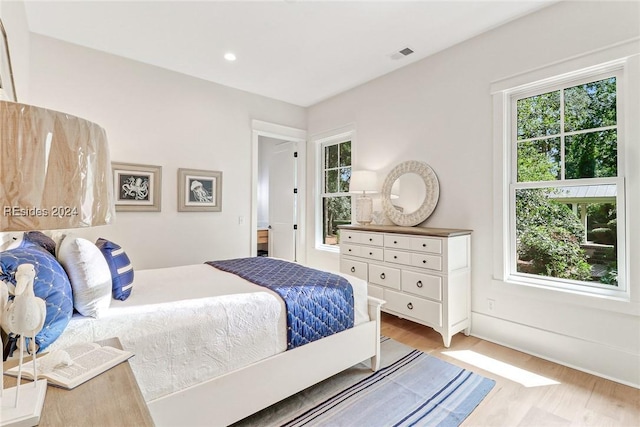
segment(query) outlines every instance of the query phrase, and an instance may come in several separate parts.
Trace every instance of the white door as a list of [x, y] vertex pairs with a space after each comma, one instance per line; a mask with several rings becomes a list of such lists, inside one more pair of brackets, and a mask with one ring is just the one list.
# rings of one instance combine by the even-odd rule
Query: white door
[[297, 206], [297, 163], [296, 142], [284, 142], [275, 148], [269, 162], [269, 256], [280, 258], [296, 262], [296, 236], [297, 220], [296, 216]]

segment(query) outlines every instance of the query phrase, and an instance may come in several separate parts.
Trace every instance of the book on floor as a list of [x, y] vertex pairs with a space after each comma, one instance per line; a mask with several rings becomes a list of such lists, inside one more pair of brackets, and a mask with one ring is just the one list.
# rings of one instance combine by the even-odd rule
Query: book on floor
[[[67, 389], [72, 389], [134, 356], [132, 352], [127, 351], [108, 346], [102, 346], [96, 343], [79, 343], [61, 350], [54, 351], [38, 358], [37, 369], [38, 379], [45, 379], [51, 384]], [[33, 380], [33, 366], [30, 357], [23, 360], [22, 377]], [[6, 375], [18, 377], [18, 365], [5, 371]]]

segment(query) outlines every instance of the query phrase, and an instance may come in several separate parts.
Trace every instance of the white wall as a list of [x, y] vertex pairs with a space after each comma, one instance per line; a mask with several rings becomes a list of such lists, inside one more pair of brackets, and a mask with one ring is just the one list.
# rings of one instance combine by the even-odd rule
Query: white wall
[[[30, 49], [30, 90], [29, 103], [69, 113], [96, 122], [106, 129], [109, 141], [112, 161], [129, 162], [162, 166], [162, 211], [157, 213], [118, 212], [115, 224], [77, 232], [92, 238], [100, 236], [112, 239], [125, 247], [136, 269], [197, 263], [212, 259], [246, 256], [250, 254], [251, 184], [251, 119], [257, 119], [298, 128], [306, 128], [306, 112], [303, 108], [200, 80], [162, 69], [38, 35], [32, 33]], [[177, 212], [177, 168], [216, 170], [223, 171], [222, 212]]]
[[28, 99], [29, 84], [28, 80], [29, 74], [29, 57], [28, 53], [29, 49], [30, 34], [27, 28], [24, 4], [20, 1], [13, 1], [9, 2], [0, 0], [0, 16], [6, 31], [15, 83], [15, 91], [19, 102]]
[[[435, 170], [440, 182], [440, 199], [437, 208], [425, 226], [472, 229], [472, 332], [476, 335], [631, 384], [640, 384], [640, 271], [631, 270], [632, 303], [604, 304], [593, 298], [589, 302], [553, 291], [535, 290], [524, 295], [493, 280], [492, 268], [496, 254], [492, 253], [494, 230], [493, 219], [493, 172], [498, 165], [493, 165], [492, 104], [490, 85], [494, 81], [640, 36], [640, 2], [564, 2], [549, 7], [311, 107], [308, 114], [308, 134], [312, 136], [354, 122], [358, 136], [353, 159], [355, 168], [388, 171], [399, 162], [413, 159], [427, 162]], [[338, 269], [338, 254], [315, 251], [312, 231], [308, 235], [308, 260], [321, 267]], [[316, 171], [315, 147], [308, 147], [308, 182], [314, 182]], [[629, 218], [639, 218], [638, 202], [629, 204]], [[629, 152], [634, 156], [640, 156], [637, 136], [628, 142], [636, 146]], [[630, 236], [639, 237], [638, 222], [631, 220]], [[638, 260], [638, 244], [632, 242], [630, 260]], [[489, 313], [487, 298], [495, 299], [495, 310]], [[308, 224], [314, 224], [314, 210], [308, 209]], [[306, 204], [313, 206], [315, 194], [310, 194]], [[638, 181], [638, 173], [629, 178]], [[640, 164], [636, 157], [630, 164]], [[634, 181], [631, 188], [640, 188]]]

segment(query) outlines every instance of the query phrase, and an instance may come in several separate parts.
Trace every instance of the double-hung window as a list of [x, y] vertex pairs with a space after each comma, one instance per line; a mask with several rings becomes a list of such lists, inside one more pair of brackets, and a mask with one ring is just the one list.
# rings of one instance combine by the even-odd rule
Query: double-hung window
[[505, 259], [507, 280], [516, 282], [583, 291], [589, 293], [615, 295], [625, 290], [625, 207], [623, 129], [624, 116], [621, 102], [624, 82], [622, 66], [618, 64], [544, 81], [508, 91], [504, 99], [508, 124], [505, 128], [506, 160], [505, 179], [509, 180], [505, 194], [509, 220], [504, 223], [507, 249]]
[[351, 176], [351, 164], [352, 160], [351, 151], [352, 146], [351, 135], [347, 134], [323, 140], [320, 144], [320, 170], [321, 174], [320, 179], [321, 185], [320, 198], [321, 212], [318, 212], [318, 218], [322, 220], [318, 227], [321, 231], [321, 236], [318, 236], [320, 246], [335, 247], [339, 244], [339, 225], [351, 223], [351, 196], [349, 192], [349, 184]]

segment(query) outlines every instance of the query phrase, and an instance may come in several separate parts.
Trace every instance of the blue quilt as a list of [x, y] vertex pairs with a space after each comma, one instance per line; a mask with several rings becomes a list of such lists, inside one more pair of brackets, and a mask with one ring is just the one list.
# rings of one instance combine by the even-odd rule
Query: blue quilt
[[210, 261], [206, 263], [220, 270], [232, 273], [246, 280], [274, 291], [284, 300], [287, 311], [287, 349], [291, 349], [353, 327], [354, 323], [354, 300], [352, 285], [341, 276], [307, 267], [294, 263], [266, 257], [254, 257], [215, 261]]

